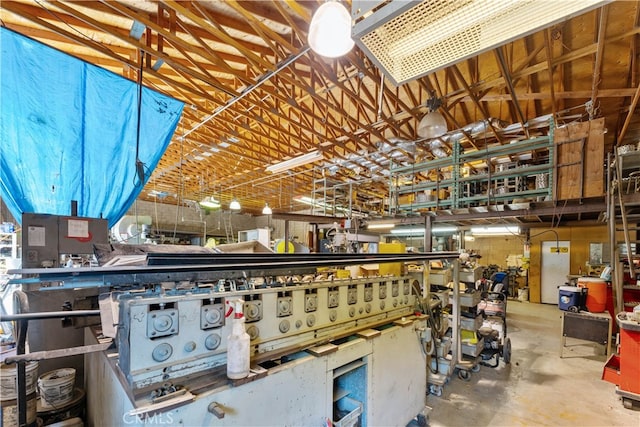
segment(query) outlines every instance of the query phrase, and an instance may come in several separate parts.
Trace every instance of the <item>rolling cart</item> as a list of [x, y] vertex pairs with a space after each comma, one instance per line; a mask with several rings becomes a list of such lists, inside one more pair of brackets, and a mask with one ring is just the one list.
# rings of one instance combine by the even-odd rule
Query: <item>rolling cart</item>
[[511, 356], [511, 344], [510, 340], [507, 336], [507, 324], [506, 320], [507, 306], [507, 294], [503, 291], [502, 284], [498, 283], [494, 290], [489, 290], [482, 292], [482, 300], [478, 306], [478, 310], [483, 318], [483, 325], [478, 331], [484, 342], [484, 347], [480, 353], [481, 365], [495, 368], [499, 366], [500, 358], [502, 358], [505, 364], [509, 364]]

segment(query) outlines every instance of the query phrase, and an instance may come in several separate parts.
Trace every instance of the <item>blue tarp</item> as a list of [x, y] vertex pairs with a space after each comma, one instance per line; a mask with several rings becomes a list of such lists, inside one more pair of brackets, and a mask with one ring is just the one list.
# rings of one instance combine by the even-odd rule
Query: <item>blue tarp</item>
[[[121, 218], [136, 199], [143, 187], [138, 177], [136, 166], [136, 150], [138, 85], [115, 74], [82, 61], [4, 28], [0, 28], [0, 194], [14, 217], [20, 222], [22, 213], [70, 215], [72, 199], [78, 202], [78, 216], [107, 218], [110, 227]], [[145, 184], [169, 144], [182, 112], [184, 103], [143, 87], [140, 125], [139, 158], [145, 169]]]

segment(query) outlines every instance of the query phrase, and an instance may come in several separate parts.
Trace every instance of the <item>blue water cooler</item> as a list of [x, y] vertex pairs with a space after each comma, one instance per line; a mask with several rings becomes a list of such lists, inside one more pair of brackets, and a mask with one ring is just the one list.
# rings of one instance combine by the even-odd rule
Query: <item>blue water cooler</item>
[[559, 301], [558, 303], [559, 309], [565, 311], [578, 312], [585, 304], [587, 288], [572, 286], [559, 286]]

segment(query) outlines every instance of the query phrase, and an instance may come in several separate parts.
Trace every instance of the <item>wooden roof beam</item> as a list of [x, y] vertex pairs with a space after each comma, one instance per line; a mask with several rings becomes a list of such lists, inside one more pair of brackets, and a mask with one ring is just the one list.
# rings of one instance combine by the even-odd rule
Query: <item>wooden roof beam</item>
[[597, 110], [597, 100], [598, 90], [601, 78], [604, 43], [609, 8], [608, 5], [604, 5], [599, 11], [600, 14], [597, 37], [597, 46], [593, 68], [592, 92], [590, 102], [591, 107], [586, 109], [589, 113], [589, 119], [592, 120], [595, 118], [595, 113]]
[[523, 113], [518, 100], [516, 91], [503, 53], [502, 47], [497, 47], [494, 51], [497, 58], [498, 65], [505, 80], [510, 94], [513, 105], [517, 112], [519, 120], [525, 132], [527, 138], [529, 138], [529, 133], [528, 129], [526, 125], [527, 121]]

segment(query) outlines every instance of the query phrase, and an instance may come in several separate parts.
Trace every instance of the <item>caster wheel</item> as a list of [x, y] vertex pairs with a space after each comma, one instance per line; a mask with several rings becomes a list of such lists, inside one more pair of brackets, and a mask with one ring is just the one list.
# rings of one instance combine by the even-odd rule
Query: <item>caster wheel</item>
[[623, 407], [627, 409], [632, 409], [633, 407], [633, 402], [632, 400], [627, 398], [624, 398], [622, 399]]
[[471, 378], [471, 373], [467, 370], [462, 370], [462, 369], [458, 371], [458, 378], [462, 379], [460, 380], [469, 381]]
[[477, 364], [473, 366], [471, 370], [473, 373], [477, 373], [480, 372], [480, 364]]
[[416, 417], [416, 421], [419, 427], [427, 427], [428, 425], [428, 417], [422, 414], [420, 414]]
[[510, 339], [506, 337], [505, 342], [503, 348], [503, 352], [502, 356], [505, 363], [509, 365], [511, 358], [511, 346]]
[[430, 393], [438, 397], [442, 396], [442, 387], [440, 386], [430, 386]]

